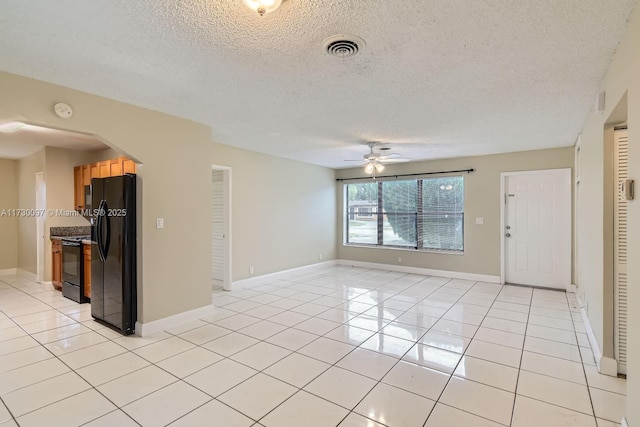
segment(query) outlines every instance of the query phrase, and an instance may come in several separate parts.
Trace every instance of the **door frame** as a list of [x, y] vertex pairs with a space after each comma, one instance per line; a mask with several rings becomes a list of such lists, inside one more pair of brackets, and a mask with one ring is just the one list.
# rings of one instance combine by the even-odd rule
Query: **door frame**
[[[564, 174], [566, 190], [568, 190], [570, 208], [568, 211], [568, 221], [570, 225], [566, 231], [567, 235], [565, 237], [569, 243], [568, 248], [569, 252], [569, 272], [571, 272], [571, 265], [573, 257], [571, 243], [573, 223], [571, 202], [572, 188], [572, 175], [571, 168], [560, 168], [556, 169], [544, 169], [523, 171], [503, 172], [500, 175], [500, 226], [499, 230], [500, 234], [500, 283], [504, 285], [506, 281], [505, 262], [505, 243], [506, 238], [505, 236], [506, 194], [506, 181], [508, 177], [522, 175], [537, 175], [543, 173], [551, 173], [555, 172]], [[566, 291], [573, 291], [573, 286], [571, 283], [571, 273], [569, 273], [569, 278]]]
[[45, 283], [44, 279], [45, 267], [46, 264], [45, 259], [45, 232], [46, 228], [45, 225], [46, 217], [44, 213], [46, 209], [46, 184], [44, 176], [44, 172], [40, 171], [35, 174], [35, 191], [36, 195], [35, 202], [36, 212], [42, 213], [36, 217], [36, 246], [37, 252], [36, 259], [37, 257], [36, 274], [38, 283]]
[[[231, 195], [232, 187], [232, 168], [227, 166], [219, 165], [212, 165], [210, 170], [223, 172], [224, 212], [225, 217], [223, 226], [225, 238], [224, 241], [224, 254], [226, 262], [225, 269], [223, 276], [223, 290], [229, 291], [232, 290], [232, 219], [231, 215], [232, 209], [232, 199]], [[210, 183], [212, 183], [210, 175]], [[209, 236], [210, 242], [211, 240], [211, 236]]]

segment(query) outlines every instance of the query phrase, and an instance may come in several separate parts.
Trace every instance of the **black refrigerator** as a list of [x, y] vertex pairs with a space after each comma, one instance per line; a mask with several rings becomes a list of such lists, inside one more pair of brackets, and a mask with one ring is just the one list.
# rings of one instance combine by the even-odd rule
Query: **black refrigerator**
[[125, 335], [134, 334], [137, 317], [137, 298], [136, 283], [137, 279], [136, 260], [136, 174], [125, 174], [127, 175], [102, 178], [92, 178], [91, 183], [92, 199], [91, 212], [94, 217], [94, 239], [91, 249], [91, 314], [95, 319], [105, 323]]

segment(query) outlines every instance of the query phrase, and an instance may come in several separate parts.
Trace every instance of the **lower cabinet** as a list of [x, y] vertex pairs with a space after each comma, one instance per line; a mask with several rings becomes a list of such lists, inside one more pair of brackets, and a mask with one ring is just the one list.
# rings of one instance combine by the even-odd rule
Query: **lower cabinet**
[[91, 244], [83, 244], [83, 263], [84, 263], [83, 267], [84, 271], [83, 270], [84, 279], [83, 277], [84, 283], [84, 297], [91, 298]]
[[52, 283], [55, 289], [60, 290], [62, 289], [62, 243], [60, 239], [53, 239], [52, 242]]

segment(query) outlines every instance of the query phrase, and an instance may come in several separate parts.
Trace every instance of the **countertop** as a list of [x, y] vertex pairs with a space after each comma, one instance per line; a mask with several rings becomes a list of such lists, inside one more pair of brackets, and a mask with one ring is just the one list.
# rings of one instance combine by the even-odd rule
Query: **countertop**
[[[51, 237], [50, 235], [50, 240], [63, 240], [67, 239], [71, 237], [76, 237], [74, 236], [66, 236], [52, 235]], [[80, 241], [82, 244], [86, 244], [89, 245], [96, 242], [94, 242], [89, 239], [83, 239]]]

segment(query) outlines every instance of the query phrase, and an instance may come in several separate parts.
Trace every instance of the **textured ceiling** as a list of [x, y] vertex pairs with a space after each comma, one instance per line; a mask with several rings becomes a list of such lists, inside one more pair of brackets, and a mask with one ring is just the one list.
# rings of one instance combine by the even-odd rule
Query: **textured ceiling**
[[[238, 0], [106, 0], [49, 2], [9, 0], [0, 2], [0, 69], [180, 116], [211, 125], [216, 142], [332, 167], [352, 166], [343, 159], [358, 159], [369, 150], [362, 141], [375, 140], [400, 144], [393, 150], [413, 159], [442, 158], [572, 145], [583, 125], [636, 0], [540, 0], [536, 1], [470, 0], [286, 0], [278, 10], [261, 18]], [[320, 47], [324, 38], [340, 33], [354, 34], [366, 40], [366, 48], [354, 58], [340, 59], [326, 55]]]

